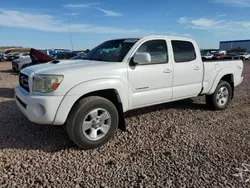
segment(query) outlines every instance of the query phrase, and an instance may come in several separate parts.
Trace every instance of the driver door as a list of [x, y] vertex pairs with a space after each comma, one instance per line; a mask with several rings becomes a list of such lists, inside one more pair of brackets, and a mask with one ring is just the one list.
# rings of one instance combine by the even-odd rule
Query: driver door
[[137, 64], [134, 66], [129, 66], [128, 76], [130, 85], [131, 97], [130, 106], [133, 108], [137, 108], [143, 106], [160, 103], [168, 101], [172, 99], [172, 93], [173, 71], [173, 64], [169, 59], [168, 46], [166, 40], [160, 39], [153, 40], [149, 40], [144, 42], [137, 48], [136, 53], [138, 52], [142, 53], [143, 52], [149, 53], [151, 56], [151, 63], [141, 65]]

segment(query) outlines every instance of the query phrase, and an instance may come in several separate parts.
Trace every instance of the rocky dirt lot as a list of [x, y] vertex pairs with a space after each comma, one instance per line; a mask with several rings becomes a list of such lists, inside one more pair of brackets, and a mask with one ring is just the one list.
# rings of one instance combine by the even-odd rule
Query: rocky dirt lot
[[112, 187], [198, 187], [250, 187], [250, 147], [250, 62], [245, 62], [243, 83], [236, 89], [235, 96], [230, 106], [225, 111], [211, 111], [206, 108], [203, 97], [161, 105], [134, 111], [126, 114], [127, 132], [118, 131], [114, 139], [104, 146], [98, 149], [90, 151], [83, 151], [77, 148], [69, 139], [63, 128], [49, 125], [37, 125], [29, 122], [21, 113], [15, 104], [13, 97], [13, 87], [17, 84], [18, 76], [12, 72], [10, 63], [0, 63], [0, 187]]

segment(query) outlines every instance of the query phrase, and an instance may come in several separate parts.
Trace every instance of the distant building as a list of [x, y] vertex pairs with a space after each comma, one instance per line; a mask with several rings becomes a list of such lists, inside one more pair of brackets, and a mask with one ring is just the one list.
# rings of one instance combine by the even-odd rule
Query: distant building
[[220, 44], [220, 50], [223, 50], [228, 51], [235, 48], [242, 48], [248, 50], [246, 51], [250, 51], [250, 40], [237, 40], [233, 41], [221, 41]]

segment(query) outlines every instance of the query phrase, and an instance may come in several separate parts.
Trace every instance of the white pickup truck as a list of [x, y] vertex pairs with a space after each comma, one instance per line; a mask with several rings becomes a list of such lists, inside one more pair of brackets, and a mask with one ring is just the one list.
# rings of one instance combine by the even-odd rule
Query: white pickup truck
[[25, 68], [20, 72], [19, 79], [19, 84], [15, 89], [15, 99], [17, 105], [25, 116], [31, 121], [40, 124], [65, 125], [69, 136], [74, 143], [83, 149], [91, 149], [99, 147], [107, 142], [112, 137], [118, 128], [125, 129], [124, 112], [157, 104], [199, 96], [206, 95], [206, 104], [217, 110], [226, 108], [233, 97], [235, 87], [242, 83], [242, 79], [243, 64], [242, 60], [222, 60], [214, 61], [210, 60], [203, 62], [201, 57], [200, 50], [197, 44], [194, 40], [180, 37], [160, 36], [148, 36], [139, 38], [125, 38], [110, 40], [104, 42], [93, 49], [87, 54], [84, 60], [75, 60], [53, 61], [44, 64], [36, 65]]

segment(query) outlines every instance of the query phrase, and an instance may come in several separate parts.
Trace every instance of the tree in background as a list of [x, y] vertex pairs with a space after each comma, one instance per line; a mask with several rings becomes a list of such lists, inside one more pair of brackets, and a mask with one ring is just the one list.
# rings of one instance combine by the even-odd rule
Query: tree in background
[[86, 49], [85, 51], [86, 55], [90, 50], [88, 49]]
[[238, 47], [237, 48], [233, 48], [228, 52], [246, 52], [246, 49]]

